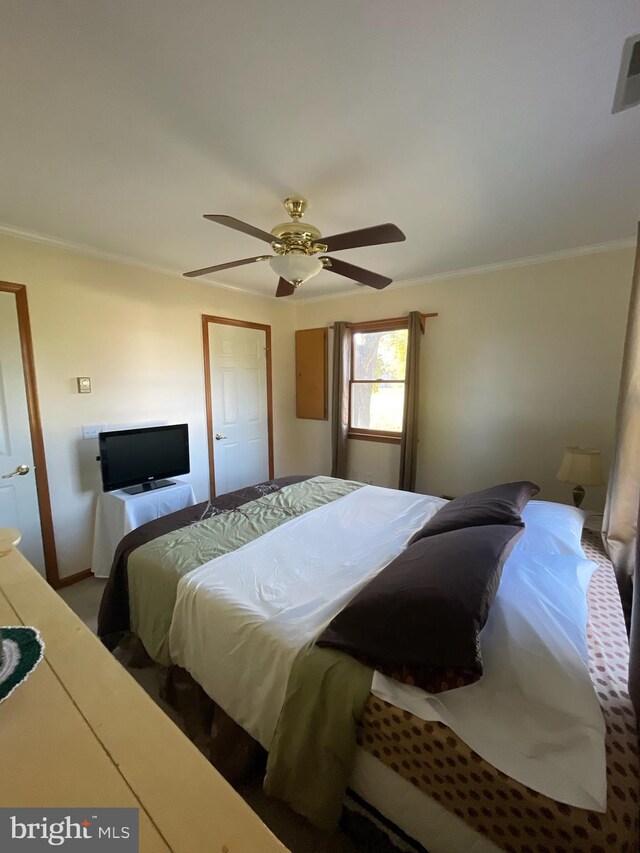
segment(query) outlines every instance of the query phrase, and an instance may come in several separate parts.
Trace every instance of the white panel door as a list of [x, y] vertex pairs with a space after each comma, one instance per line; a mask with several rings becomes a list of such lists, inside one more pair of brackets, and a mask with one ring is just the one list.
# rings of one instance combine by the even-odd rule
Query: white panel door
[[[37, 494], [19, 332], [15, 294], [0, 291], [0, 527], [16, 527], [23, 536], [19, 549], [44, 577], [45, 571]], [[20, 467], [28, 469], [26, 473], [9, 476]]]
[[263, 330], [213, 323], [209, 323], [210, 378], [212, 395], [214, 447], [215, 489], [217, 496], [269, 478], [267, 386], [266, 381], [266, 336]]

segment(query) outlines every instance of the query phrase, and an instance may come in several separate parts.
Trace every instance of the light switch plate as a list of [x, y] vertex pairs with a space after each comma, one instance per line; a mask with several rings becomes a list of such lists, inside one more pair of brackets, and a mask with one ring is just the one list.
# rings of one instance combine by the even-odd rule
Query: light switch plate
[[91, 381], [90, 377], [77, 377], [77, 383], [78, 393], [91, 393]]

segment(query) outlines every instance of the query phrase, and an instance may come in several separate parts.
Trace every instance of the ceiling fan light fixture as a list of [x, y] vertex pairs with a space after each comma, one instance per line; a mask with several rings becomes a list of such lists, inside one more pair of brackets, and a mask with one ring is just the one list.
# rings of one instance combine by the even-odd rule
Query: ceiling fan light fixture
[[272, 269], [278, 276], [297, 286], [305, 282], [320, 272], [323, 268], [323, 262], [318, 258], [313, 256], [297, 253], [292, 253], [283, 255], [277, 255], [271, 258], [269, 262]]
[[293, 196], [284, 200], [284, 206], [290, 217], [289, 221], [275, 226], [268, 232], [226, 214], [204, 214], [205, 219], [243, 233], [269, 244], [276, 257], [263, 255], [202, 268], [184, 273], [186, 277], [195, 277], [270, 259], [270, 266], [279, 278], [275, 296], [280, 297], [291, 296], [299, 286], [315, 276], [324, 268], [336, 274], [379, 290], [390, 284], [393, 279], [338, 259], [326, 257], [324, 253], [404, 241], [406, 237], [396, 225], [388, 223], [323, 237], [318, 228], [311, 224], [300, 222], [308, 203], [303, 197]]

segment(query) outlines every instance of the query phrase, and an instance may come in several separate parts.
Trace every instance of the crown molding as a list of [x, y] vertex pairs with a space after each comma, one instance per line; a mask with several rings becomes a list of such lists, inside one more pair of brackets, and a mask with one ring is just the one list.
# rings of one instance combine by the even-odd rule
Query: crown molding
[[[501, 271], [568, 259], [585, 255], [610, 252], [636, 247], [638, 240], [634, 237], [606, 242], [517, 259], [421, 276], [410, 279], [395, 281], [384, 290], [388, 291], [406, 288], [434, 282]], [[294, 301], [307, 303], [324, 301], [332, 299], [366, 295], [371, 295], [371, 289], [363, 285], [354, 291], [344, 292], [306, 297], [300, 296]]]
[[[611, 252], [635, 247], [637, 242], [635, 236], [623, 239], [611, 241], [538, 255], [478, 266], [431, 274], [393, 282], [386, 290], [401, 289], [434, 282], [501, 271], [572, 258], [590, 254]], [[181, 271], [156, 265], [136, 259], [59, 238], [22, 229], [0, 222], [0, 234], [73, 252], [98, 259], [129, 266], [179, 279], [184, 284], [185, 279]], [[371, 289], [362, 286], [355, 290], [306, 297], [298, 294], [289, 304], [310, 303], [371, 294]], [[260, 293], [250, 289], [218, 281], [207, 276], [202, 276], [197, 282], [238, 293], [269, 300], [276, 299], [275, 295]]]
[[251, 296], [270, 300], [276, 298], [268, 294], [264, 294], [245, 288], [218, 281], [205, 275], [197, 281], [193, 279], [186, 279], [179, 270], [156, 265], [136, 259], [59, 238], [22, 229], [0, 222], [0, 235], [5, 235], [19, 239], [69, 251], [86, 256], [110, 262], [133, 267], [179, 279], [183, 284], [187, 282], [206, 284], [215, 287]]

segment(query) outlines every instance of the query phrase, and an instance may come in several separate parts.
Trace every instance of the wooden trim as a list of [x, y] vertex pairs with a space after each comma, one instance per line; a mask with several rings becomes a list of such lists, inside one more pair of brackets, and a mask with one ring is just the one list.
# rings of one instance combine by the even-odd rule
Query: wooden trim
[[269, 473], [270, 480], [274, 477], [274, 461], [273, 438], [273, 406], [272, 397], [273, 393], [272, 370], [271, 347], [271, 326], [267, 324], [264, 328], [265, 333], [266, 353], [266, 365], [267, 369], [266, 373], [267, 407], [268, 435], [268, 451]]
[[401, 431], [381, 430], [353, 427], [348, 432], [354, 436], [379, 436], [392, 438], [401, 437]]
[[[408, 316], [398, 317], [381, 320], [369, 321], [358, 323], [348, 323], [347, 325], [353, 332], [389, 331], [408, 327]], [[421, 313], [422, 320], [439, 316], [436, 311], [431, 313]]]
[[270, 332], [271, 327], [268, 325], [228, 318], [212, 315], [202, 315], [203, 321], [226, 325], [235, 326], [246, 328], [251, 328]]
[[364, 332], [389, 331], [394, 331], [400, 329], [406, 329], [408, 326], [408, 317], [395, 318], [373, 321], [367, 321], [360, 323], [352, 323], [347, 325], [353, 333]]
[[348, 432], [347, 437], [349, 439], [382, 442], [396, 444], [400, 444], [402, 440], [401, 434], [380, 432], [376, 431], [353, 430]]
[[271, 372], [271, 326], [265, 326], [264, 332], [267, 349], [267, 428], [269, 435], [269, 480], [273, 479], [274, 474], [273, 453], [273, 384]]
[[375, 378], [373, 379], [350, 379], [350, 384], [405, 384], [406, 380], [389, 379], [381, 378]]
[[54, 588], [58, 588], [60, 584], [49, 488], [41, 418], [37, 392], [36, 376], [26, 286], [9, 282], [0, 282], [0, 291], [7, 292], [15, 294], [24, 377], [33, 456], [34, 460], [35, 475], [46, 575], [47, 580]]
[[83, 580], [94, 576], [92, 569], [87, 569], [72, 575], [60, 578], [57, 585], [57, 589], [67, 587]]
[[213, 422], [213, 415], [211, 385], [210, 370], [209, 324], [208, 316], [202, 314], [203, 350], [204, 373], [205, 387], [205, 399], [207, 430], [207, 439], [209, 466], [210, 497], [215, 497], [215, 472], [213, 434], [212, 426]]
[[[356, 428], [351, 426], [352, 407], [352, 387], [356, 384], [373, 384], [388, 383], [401, 384], [406, 387], [406, 378], [402, 380], [367, 379], [353, 379], [355, 371], [353, 335], [352, 335], [350, 347], [350, 374], [348, 386], [348, 422], [349, 426], [347, 434], [348, 439], [375, 441], [387, 443], [400, 444], [402, 440], [402, 432], [397, 433], [378, 430], [371, 430], [364, 428]], [[400, 329], [408, 328], [408, 317], [403, 318], [392, 318], [387, 320], [373, 321], [365, 323], [349, 324], [352, 332], [394, 331]]]
[[214, 443], [213, 424], [213, 408], [210, 371], [209, 323], [262, 330], [265, 334], [266, 370], [267, 412], [269, 478], [274, 478], [273, 421], [273, 396], [271, 338], [271, 326], [269, 325], [211, 315], [202, 315], [203, 345], [203, 355], [205, 378], [205, 397], [208, 443], [210, 482], [210, 497], [216, 497], [215, 484]]

